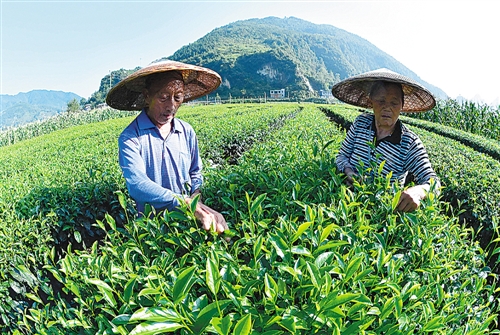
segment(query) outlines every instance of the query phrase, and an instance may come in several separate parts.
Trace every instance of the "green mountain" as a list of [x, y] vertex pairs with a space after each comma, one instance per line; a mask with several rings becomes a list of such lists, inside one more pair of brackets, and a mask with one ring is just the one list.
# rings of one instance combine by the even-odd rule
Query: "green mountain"
[[262, 19], [254, 19], [238, 21], [216, 29], [193, 43], [183, 47], [170, 56], [162, 59], [170, 59], [205, 66], [218, 72], [223, 80], [221, 87], [216, 91], [221, 97], [262, 96], [271, 90], [284, 89], [290, 97], [305, 98], [316, 95], [321, 90], [330, 91], [334, 83], [353, 75], [379, 68], [387, 68], [411, 78], [429, 88], [437, 97], [445, 98], [446, 94], [440, 89], [421, 80], [416, 74], [392, 57], [361, 37], [330, 25], [318, 25], [293, 17], [285, 18], [269, 17]]
[[76, 94], [69, 92], [46, 90], [35, 90], [25, 93], [19, 93], [15, 95], [1, 95], [0, 116], [0, 129], [12, 126], [16, 126], [35, 121], [44, 119], [66, 110], [68, 102], [74, 99], [79, 101], [83, 98]]
[[90, 98], [82, 102], [82, 105], [89, 105], [94, 108], [100, 104], [105, 103], [106, 96], [110, 89], [118, 83], [129, 75], [136, 71], [140, 69], [140, 67], [137, 67], [133, 69], [122, 69], [111, 71], [111, 73], [103, 77], [101, 81], [99, 89], [92, 94]]
[[[261, 19], [252, 19], [235, 22], [215, 29], [196, 41], [179, 49], [172, 55], [155, 61], [169, 59], [204, 66], [217, 71], [222, 77], [222, 85], [211, 95], [212, 99], [217, 94], [224, 99], [230, 97], [258, 97], [269, 96], [271, 90], [285, 89], [285, 95], [291, 98], [302, 99], [319, 96], [321, 89], [326, 93], [330, 92], [333, 85], [343, 79], [364, 72], [381, 68], [386, 68], [411, 78], [428, 88], [439, 98], [447, 98], [446, 92], [420, 79], [418, 75], [392, 57], [361, 37], [330, 25], [319, 25], [293, 17], [284, 18], [268, 17]], [[99, 90], [94, 92], [87, 102], [94, 106], [104, 102], [107, 91], [127, 75], [138, 69], [131, 70], [118, 69], [103, 77]]]

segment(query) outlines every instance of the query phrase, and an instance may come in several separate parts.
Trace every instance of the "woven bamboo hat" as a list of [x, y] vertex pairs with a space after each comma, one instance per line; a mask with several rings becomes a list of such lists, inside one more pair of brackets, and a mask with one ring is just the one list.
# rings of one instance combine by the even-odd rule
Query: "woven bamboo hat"
[[145, 102], [142, 92], [146, 85], [146, 79], [149, 75], [171, 71], [176, 71], [181, 74], [184, 82], [184, 102], [196, 99], [209, 93], [218, 88], [221, 82], [221, 78], [219, 74], [212, 70], [198, 66], [169, 60], [165, 61], [153, 63], [129, 75], [121, 81], [108, 92], [106, 99], [107, 105], [113, 108], [121, 110], [141, 110], [144, 106]]
[[420, 112], [432, 109], [436, 104], [434, 96], [425, 88], [411, 79], [387, 69], [383, 68], [357, 75], [346, 79], [334, 85], [332, 89], [332, 94], [338, 99], [346, 103], [365, 108], [371, 108], [372, 106], [369, 100], [369, 95], [373, 84], [377, 81], [384, 81], [402, 84], [404, 97], [403, 112]]

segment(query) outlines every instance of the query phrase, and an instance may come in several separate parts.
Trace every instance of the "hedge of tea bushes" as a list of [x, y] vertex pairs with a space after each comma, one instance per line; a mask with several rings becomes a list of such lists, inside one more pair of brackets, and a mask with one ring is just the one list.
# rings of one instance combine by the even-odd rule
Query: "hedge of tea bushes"
[[[183, 207], [182, 212], [160, 213], [152, 218], [128, 221], [120, 229], [110, 215], [97, 223], [106, 233], [105, 239], [86, 250], [69, 250], [64, 258], [46, 267], [62, 285], [64, 297], [54, 293], [49, 303], [37, 298], [38, 291], [30, 292], [35, 301], [24, 313], [15, 332], [82, 334], [144, 334], [165, 333], [188, 334], [406, 334], [473, 334], [494, 333], [498, 302], [494, 296], [496, 282], [492, 281], [480, 247], [468, 239], [469, 230], [460, 225], [457, 217], [447, 216], [446, 204], [431, 196], [418, 211], [407, 215], [394, 210], [401, 190], [383, 178], [375, 178], [371, 183], [355, 185], [353, 190], [346, 189], [332, 162], [344, 134], [313, 106], [305, 106], [295, 118], [287, 120], [284, 126], [245, 153], [237, 164], [207, 169], [206, 202], [224, 213], [230, 224], [232, 238], [230, 242], [200, 229], [188, 207]], [[126, 196], [119, 192], [118, 197], [126, 210]]]
[[[44, 296], [50, 296], [53, 284], [58, 289], [59, 285], [43, 267], [51, 259], [56, 260], [64, 254], [70, 244], [73, 249], [88, 247], [95, 241], [102, 239], [104, 232], [95, 226], [96, 220], [103, 220], [106, 213], [112, 215], [118, 225], [122, 224], [128, 215], [133, 215], [133, 201], [128, 201], [128, 213], [123, 213], [114, 192], [127, 192], [117, 161], [117, 138], [121, 131], [133, 120], [133, 116], [99, 123], [94, 123], [65, 129], [0, 148], [0, 237], [0, 320], [0, 324], [10, 325], [31, 298], [26, 298], [26, 292], [39, 284]], [[219, 151], [210, 149], [219, 147], [224, 138], [237, 138], [240, 133], [252, 131], [260, 134], [259, 140], [279, 128], [282, 119], [290, 118], [300, 108], [296, 103], [273, 108], [256, 105], [251, 106], [239, 105], [237, 109], [227, 108], [214, 109], [202, 106], [192, 109], [188, 106], [179, 110], [179, 115], [189, 120], [201, 132], [202, 154], [208, 166], [218, 158]], [[250, 124], [250, 114], [255, 121]], [[198, 119], [195, 113], [201, 114]], [[241, 145], [248, 147], [248, 143]]]
[[139, 112], [133, 111], [120, 111], [109, 108], [104, 109], [96, 109], [88, 111], [83, 111], [75, 113], [61, 113], [47, 119], [0, 131], [0, 147], [12, 144], [49, 133], [62, 129], [79, 125], [105, 121], [106, 120], [136, 115]]
[[199, 145], [204, 158], [208, 165], [235, 164], [240, 156], [255, 143], [259, 142], [265, 139], [267, 135], [279, 129], [287, 119], [294, 117], [301, 107], [293, 103], [271, 104], [242, 104], [228, 105], [223, 108], [219, 105], [213, 105], [190, 107], [185, 107], [179, 111], [179, 117], [189, 122], [196, 131], [199, 138]]
[[104, 213], [111, 213], [118, 222], [123, 214], [114, 192], [118, 190], [125, 190], [116, 161], [117, 133], [123, 126], [123, 120], [116, 119], [107, 122], [69, 128], [0, 148], [0, 233], [0, 271], [1, 275], [0, 294], [0, 324], [11, 325], [26, 302], [26, 293], [37, 286], [45, 295], [51, 294], [50, 279], [43, 267], [50, 257], [59, 258], [71, 242], [74, 248], [92, 245], [92, 241], [103, 237], [103, 233], [93, 227], [98, 218], [104, 218]]
[[458, 129], [444, 125], [401, 115], [401, 119], [405, 124], [424, 129], [435, 134], [450, 138], [459, 142], [479, 152], [484, 153], [500, 161], [500, 142], [498, 141], [484, 136], [471, 133]]
[[436, 124], [440, 124], [448, 126], [471, 133], [475, 134], [499, 141], [500, 141], [500, 129], [498, 126], [500, 122], [500, 105], [492, 106], [485, 103], [478, 103], [470, 101], [461, 101], [449, 99], [438, 100], [436, 106], [430, 111], [423, 113], [413, 113], [408, 115], [414, 118], [426, 120]]

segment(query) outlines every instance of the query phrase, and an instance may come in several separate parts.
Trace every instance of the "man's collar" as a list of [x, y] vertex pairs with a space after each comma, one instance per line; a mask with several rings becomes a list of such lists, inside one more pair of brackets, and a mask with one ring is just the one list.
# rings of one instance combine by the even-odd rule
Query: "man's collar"
[[[156, 128], [156, 126], [151, 120], [147, 114], [145, 109], [143, 109], [137, 118], [138, 126], [140, 130], [147, 129]], [[183, 128], [178, 126], [179, 122], [175, 122], [175, 117], [172, 121], [172, 131], [175, 132], [181, 132]]]
[[150, 119], [147, 114], [145, 109], [143, 109], [137, 118], [138, 126], [140, 130], [153, 128], [157, 127], [154, 124]]

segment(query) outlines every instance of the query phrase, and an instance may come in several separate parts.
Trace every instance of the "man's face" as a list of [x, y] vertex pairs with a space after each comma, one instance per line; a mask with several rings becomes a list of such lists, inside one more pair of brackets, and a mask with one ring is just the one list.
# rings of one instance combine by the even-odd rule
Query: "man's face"
[[152, 83], [149, 89], [144, 90], [143, 94], [145, 99], [146, 105], [148, 107], [147, 114], [153, 123], [160, 128], [164, 125], [172, 121], [175, 116], [178, 109], [182, 103], [184, 98], [184, 85], [183, 81], [174, 76], [166, 75], [165, 77]]
[[394, 85], [385, 85], [376, 91], [370, 98], [372, 105], [377, 125], [386, 127], [390, 127], [394, 126], [398, 119], [402, 108], [402, 100], [401, 89]]

